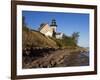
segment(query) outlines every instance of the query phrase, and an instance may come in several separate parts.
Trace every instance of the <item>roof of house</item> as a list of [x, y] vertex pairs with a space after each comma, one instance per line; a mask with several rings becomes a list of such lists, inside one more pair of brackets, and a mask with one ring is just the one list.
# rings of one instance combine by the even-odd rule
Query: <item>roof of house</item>
[[39, 28], [38, 30], [40, 31], [46, 24], [47, 26], [47, 23], [42, 23]]

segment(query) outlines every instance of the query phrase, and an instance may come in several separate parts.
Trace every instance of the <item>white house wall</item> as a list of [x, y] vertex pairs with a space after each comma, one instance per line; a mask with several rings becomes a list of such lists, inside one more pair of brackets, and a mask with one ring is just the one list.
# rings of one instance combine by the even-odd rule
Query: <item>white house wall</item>
[[40, 31], [41, 33], [47, 36], [53, 37], [52, 36], [53, 30], [50, 28], [48, 24], [46, 24]]
[[58, 35], [56, 35], [57, 40], [58, 39], [62, 39], [63, 35], [63, 33], [62, 33]]
[[49, 32], [45, 33], [45, 36], [49, 36], [52, 37], [52, 33], [48, 31]]

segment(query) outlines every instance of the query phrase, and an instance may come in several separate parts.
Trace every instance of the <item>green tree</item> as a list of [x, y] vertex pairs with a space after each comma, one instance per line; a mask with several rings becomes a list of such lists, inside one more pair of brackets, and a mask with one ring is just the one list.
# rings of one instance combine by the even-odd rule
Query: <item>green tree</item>
[[80, 37], [79, 32], [73, 32], [72, 37], [73, 40], [74, 38], [76, 45], [78, 43], [79, 35]]

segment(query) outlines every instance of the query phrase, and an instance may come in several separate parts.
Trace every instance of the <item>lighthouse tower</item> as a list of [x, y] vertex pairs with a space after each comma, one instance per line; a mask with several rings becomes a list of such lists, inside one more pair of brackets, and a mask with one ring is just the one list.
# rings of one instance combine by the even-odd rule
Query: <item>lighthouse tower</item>
[[54, 20], [53, 18], [50, 26], [52, 28], [53, 32], [57, 33], [56, 32], [57, 26], [55, 18]]

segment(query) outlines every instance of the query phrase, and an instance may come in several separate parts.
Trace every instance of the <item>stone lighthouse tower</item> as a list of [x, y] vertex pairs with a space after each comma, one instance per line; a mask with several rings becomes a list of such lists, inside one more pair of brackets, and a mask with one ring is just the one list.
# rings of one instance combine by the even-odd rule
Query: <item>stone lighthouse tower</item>
[[53, 18], [50, 26], [52, 28], [53, 32], [55, 32], [56, 34], [57, 26], [55, 18], [54, 20]]

